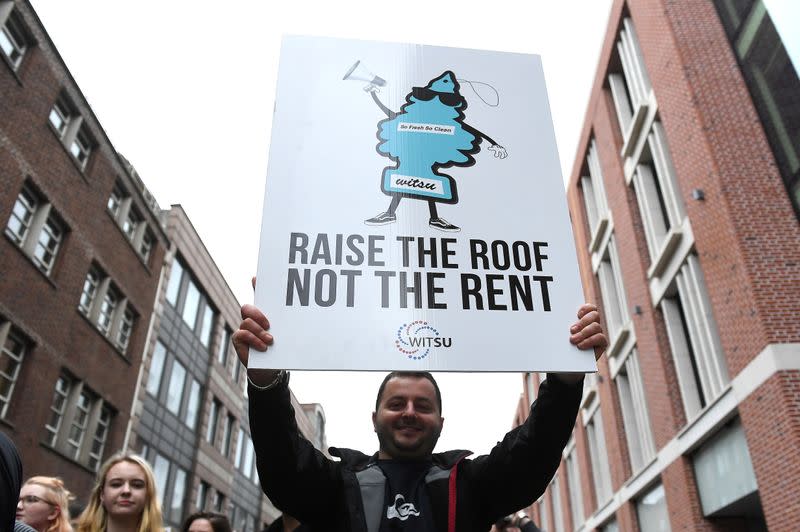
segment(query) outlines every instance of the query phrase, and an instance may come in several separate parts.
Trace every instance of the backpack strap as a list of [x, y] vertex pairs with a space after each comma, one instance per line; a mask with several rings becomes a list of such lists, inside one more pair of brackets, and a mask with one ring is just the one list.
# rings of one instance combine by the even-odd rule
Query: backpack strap
[[457, 486], [458, 464], [468, 455], [466, 454], [458, 458], [454, 466], [451, 468], [448, 483], [448, 532], [456, 532], [456, 513], [457, 491]]

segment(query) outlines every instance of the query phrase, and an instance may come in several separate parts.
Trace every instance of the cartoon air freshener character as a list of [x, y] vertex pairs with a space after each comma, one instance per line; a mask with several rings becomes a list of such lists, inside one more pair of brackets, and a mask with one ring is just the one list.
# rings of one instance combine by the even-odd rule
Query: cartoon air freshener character
[[[392, 198], [387, 210], [364, 221], [368, 225], [385, 225], [397, 221], [396, 212], [402, 198], [428, 201], [430, 215], [429, 226], [438, 230], [451, 232], [460, 231], [459, 227], [439, 217], [437, 203], [455, 204], [459, 201], [455, 179], [441, 170], [453, 167], [467, 167], [475, 164], [474, 155], [480, 151], [480, 144], [484, 140], [490, 143], [489, 150], [500, 159], [507, 157], [506, 150], [486, 134], [464, 122], [467, 102], [460, 92], [460, 84], [453, 72], [446, 71], [423, 87], [413, 87], [400, 111], [395, 112], [386, 107], [377, 96], [379, 85], [385, 85], [384, 79], [371, 75], [364, 79], [371, 82], [364, 88], [387, 117], [378, 123], [378, 153], [392, 160], [395, 164], [384, 169], [382, 175], [381, 190]], [[354, 79], [351, 69], [344, 79]]]

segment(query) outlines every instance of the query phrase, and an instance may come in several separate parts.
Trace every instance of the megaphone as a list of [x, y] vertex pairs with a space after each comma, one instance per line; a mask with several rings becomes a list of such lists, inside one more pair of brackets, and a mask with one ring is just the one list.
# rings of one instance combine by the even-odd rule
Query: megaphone
[[379, 91], [379, 87], [382, 87], [386, 85], [386, 81], [382, 78], [374, 74], [358, 60], [351, 66], [345, 74], [342, 79], [347, 80], [365, 81], [368, 84], [363, 89], [368, 92]]

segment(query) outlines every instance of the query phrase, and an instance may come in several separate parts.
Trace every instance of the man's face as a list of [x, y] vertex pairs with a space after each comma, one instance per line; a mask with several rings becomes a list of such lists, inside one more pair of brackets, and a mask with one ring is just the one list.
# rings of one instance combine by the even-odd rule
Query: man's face
[[377, 412], [373, 413], [373, 424], [380, 443], [379, 457], [383, 459], [418, 459], [430, 456], [441, 433], [444, 419], [440, 416], [433, 384], [427, 378], [401, 377], [394, 377], [387, 382], [379, 404]]

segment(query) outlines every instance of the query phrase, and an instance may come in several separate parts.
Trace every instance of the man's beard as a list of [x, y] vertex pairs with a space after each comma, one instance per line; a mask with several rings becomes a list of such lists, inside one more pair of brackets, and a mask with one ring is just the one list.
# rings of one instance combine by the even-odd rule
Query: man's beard
[[405, 427], [421, 428], [415, 424], [399, 424], [396, 428], [386, 424], [379, 424], [376, 428], [376, 432], [379, 442], [379, 448], [386, 452], [394, 458], [424, 458], [429, 456], [432, 452], [441, 434], [441, 427], [435, 428], [432, 432], [421, 435], [414, 443], [410, 444], [400, 443], [395, 437], [393, 433], [396, 430], [400, 430]]

